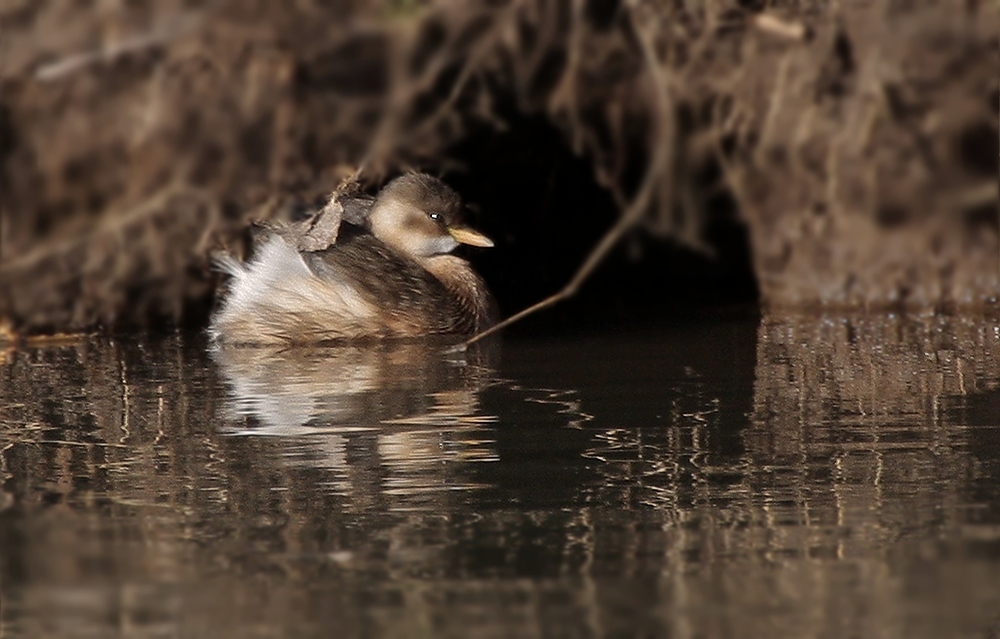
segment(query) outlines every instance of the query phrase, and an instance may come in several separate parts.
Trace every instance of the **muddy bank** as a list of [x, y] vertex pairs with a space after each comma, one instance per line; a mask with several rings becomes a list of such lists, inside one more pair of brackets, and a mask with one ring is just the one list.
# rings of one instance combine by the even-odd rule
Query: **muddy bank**
[[66, 331], [102, 326], [203, 323], [218, 279], [209, 267], [208, 253], [223, 246], [240, 250], [249, 220], [288, 216], [321, 200], [351, 166], [361, 165], [370, 186], [399, 170], [419, 168], [444, 175], [478, 206], [477, 223], [499, 238], [497, 255], [483, 258], [482, 268], [508, 313], [559, 286], [615, 221], [638, 257], [645, 290], [669, 303], [682, 287], [660, 273], [681, 270], [687, 287], [714, 287], [720, 300], [758, 295], [767, 304], [891, 305], [921, 307], [995, 304], [1000, 284], [997, 201], [998, 120], [996, 4], [984, 2], [757, 3], [479, 2], [305, 2], [289, 7], [265, 3], [175, 1], [149, 5], [7, 2], [0, 11], [0, 318], [18, 331]]

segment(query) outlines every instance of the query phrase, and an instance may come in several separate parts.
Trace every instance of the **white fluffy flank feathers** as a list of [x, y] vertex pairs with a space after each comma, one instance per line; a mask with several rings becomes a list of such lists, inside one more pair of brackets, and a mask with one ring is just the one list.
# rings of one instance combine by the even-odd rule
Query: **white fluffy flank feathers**
[[229, 292], [220, 309], [213, 319], [210, 331], [217, 341], [229, 343], [313, 342], [337, 339], [356, 332], [358, 327], [368, 324], [376, 311], [347, 282], [316, 277], [296, 249], [280, 236], [274, 235], [261, 246], [251, 261], [243, 263], [228, 255], [217, 257], [214, 262], [223, 271], [230, 275]]

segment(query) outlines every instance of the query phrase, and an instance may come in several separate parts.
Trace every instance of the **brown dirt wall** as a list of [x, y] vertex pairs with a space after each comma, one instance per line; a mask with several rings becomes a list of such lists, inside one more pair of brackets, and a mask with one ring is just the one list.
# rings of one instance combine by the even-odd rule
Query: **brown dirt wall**
[[455, 169], [452, 151], [475, 126], [511, 127], [504, 109], [548, 120], [571, 151], [589, 159], [593, 181], [608, 190], [620, 213], [649, 234], [711, 252], [704, 233], [719, 193], [725, 194], [748, 231], [755, 275], [765, 304], [940, 307], [996, 304], [1000, 281], [997, 201], [1000, 52], [997, 2], [949, 0], [628, 2], [588, 0], [382, 2], [308, 0], [295, 3], [163, 0], [155, 3], [10, 0], [0, 5], [0, 319], [14, 331], [59, 331], [204, 320], [218, 280], [208, 267], [210, 250], [240, 246], [249, 220], [280, 217], [320, 200], [357, 164], [371, 187], [393, 172], [415, 167], [440, 173]]

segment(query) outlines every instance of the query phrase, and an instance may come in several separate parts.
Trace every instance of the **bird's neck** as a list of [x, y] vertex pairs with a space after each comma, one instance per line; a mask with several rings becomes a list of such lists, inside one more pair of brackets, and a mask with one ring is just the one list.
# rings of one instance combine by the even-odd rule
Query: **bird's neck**
[[495, 323], [497, 314], [495, 302], [485, 283], [466, 261], [453, 255], [438, 255], [420, 260], [420, 264], [443, 284], [447, 289], [460, 298], [464, 305], [475, 313], [477, 320], [476, 331], [482, 330]]

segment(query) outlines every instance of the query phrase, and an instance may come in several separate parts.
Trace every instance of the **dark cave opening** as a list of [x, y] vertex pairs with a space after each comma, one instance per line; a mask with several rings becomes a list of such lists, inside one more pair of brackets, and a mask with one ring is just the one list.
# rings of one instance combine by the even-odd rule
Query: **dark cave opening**
[[[617, 218], [619, 212], [610, 194], [595, 182], [590, 160], [573, 155], [560, 134], [544, 117], [508, 116], [506, 130], [486, 125], [471, 130], [448, 154], [463, 168], [443, 176], [471, 206], [470, 222], [495, 240], [495, 248], [465, 252], [495, 293], [506, 317], [562, 289]], [[537, 325], [549, 321], [562, 325], [568, 316], [617, 317], [630, 320], [724, 307], [754, 308], [759, 298], [746, 228], [738, 219], [736, 204], [728, 194], [718, 189], [705, 202], [706, 221], [704, 239], [711, 250], [710, 255], [654, 235], [640, 227], [630, 233], [602, 263], [573, 298], [525, 322]], [[695, 172], [699, 181], [718, 183], [720, 176], [716, 166]]]

